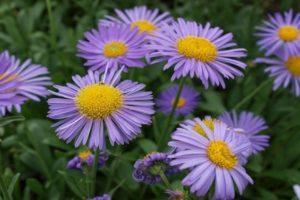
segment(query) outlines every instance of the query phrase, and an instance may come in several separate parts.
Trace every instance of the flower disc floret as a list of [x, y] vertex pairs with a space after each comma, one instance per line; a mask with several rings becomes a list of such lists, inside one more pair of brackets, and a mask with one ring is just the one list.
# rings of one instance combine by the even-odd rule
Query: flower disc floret
[[75, 99], [75, 101], [76, 105], [80, 112], [81, 113], [87, 117], [93, 119], [102, 119], [110, 115], [123, 106], [123, 96], [120, 90], [112, 86], [103, 84], [93, 84], [85, 87], [79, 91]]

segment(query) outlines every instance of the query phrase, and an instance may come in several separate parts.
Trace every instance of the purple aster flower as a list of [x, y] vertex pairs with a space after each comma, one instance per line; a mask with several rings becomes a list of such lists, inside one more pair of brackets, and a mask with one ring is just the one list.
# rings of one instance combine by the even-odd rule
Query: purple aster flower
[[[69, 161], [67, 165], [67, 168], [72, 169], [77, 169], [81, 170], [84, 164], [85, 164], [90, 167], [92, 167], [94, 161], [94, 157], [95, 157], [90, 150], [88, 150], [80, 152], [78, 156], [76, 156]], [[100, 152], [98, 159], [98, 167], [103, 167], [108, 158], [108, 156], [106, 152]]]
[[225, 123], [230, 127], [234, 129], [234, 133], [235, 132], [245, 135], [248, 140], [250, 141], [252, 150], [254, 154], [259, 153], [257, 152], [264, 150], [268, 145], [269, 147], [269, 140], [270, 136], [266, 135], [259, 135], [259, 132], [263, 130], [267, 129], [267, 126], [264, 119], [250, 112], [248, 112], [244, 111], [239, 114], [238, 114], [234, 111], [230, 111], [232, 112], [226, 112], [220, 116], [219, 115], [219, 120], [223, 121]]
[[172, 190], [168, 189], [167, 188], [166, 193], [169, 195], [168, 200], [187, 200], [188, 198], [187, 199], [187, 194], [184, 193], [184, 192], [177, 190]]
[[128, 80], [120, 81], [120, 76], [122, 70], [115, 72], [116, 71], [105, 72], [100, 79], [100, 72], [96, 71], [95, 72], [89, 71], [87, 75], [83, 77], [77, 75], [72, 77], [74, 84], [69, 83], [65, 86], [54, 85], [58, 92], [51, 91], [56, 97], [48, 100], [49, 106], [49, 118], [59, 120], [54, 126], [59, 138], [68, 142], [75, 141], [75, 147], [88, 144], [90, 149], [98, 148], [105, 149], [105, 129], [112, 145], [117, 144], [124, 144], [135, 138], [141, 131], [141, 126], [147, 124], [151, 124], [151, 116], [154, 112], [153, 107], [153, 98], [151, 92], [142, 91], [145, 85]]
[[276, 54], [277, 58], [260, 58], [256, 59], [257, 64], [258, 63], [263, 63], [268, 65], [270, 66], [265, 69], [265, 72], [269, 74], [270, 77], [274, 77], [275, 79], [274, 83], [273, 84], [273, 90], [277, 90], [281, 86], [285, 88], [290, 87], [292, 92], [293, 93], [297, 96], [300, 96], [300, 49], [297, 54], [293, 54], [283, 53], [283, 51], [278, 51]]
[[139, 29], [139, 32], [144, 32], [152, 34], [155, 31], [161, 28], [164, 24], [168, 24], [169, 23], [173, 20], [169, 13], [167, 12], [160, 14], [158, 9], [151, 10], [149, 9], [145, 6], [138, 6], [131, 9], [127, 9], [123, 11], [116, 9], [115, 10], [117, 17], [107, 16], [105, 16], [105, 19], [99, 21], [101, 25], [110, 26], [116, 24], [124, 24], [131, 27], [131, 28], [136, 27]]
[[277, 50], [282, 49], [286, 53], [296, 53], [300, 51], [300, 13], [294, 14], [292, 10], [290, 10], [282, 15], [281, 13], [275, 13], [273, 16], [269, 14], [269, 21], [263, 21], [263, 25], [256, 27], [257, 31], [256, 35], [261, 39], [257, 42], [261, 50], [266, 50], [266, 55], [270, 55], [276, 52]]
[[48, 72], [47, 68], [40, 65], [32, 64], [30, 59], [27, 59], [24, 63], [20, 63], [20, 60], [15, 57], [16, 56], [10, 55], [6, 50], [0, 54], [0, 63], [1, 67], [0, 72], [0, 116], [5, 115], [7, 111], [11, 112], [14, 107], [18, 113], [21, 111], [21, 106], [25, 101], [29, 100], [40, 101], [40, 97], [45, 97], [48, 93], [46, 86], [51, 85], [50, 77], [48, 76]]
[[105, 71], [107, 65], [109, 70], [117, 70], [121, 65], [125, 65], [127, 69], [127, 67], [137, 67], [141, 68], [145, 66], [145, 63], [140, 60], [145, 57], [147, 51], [145, 47], [145, 34], [138, 34], [138, 28], [131, 29], [124, 25], [115, 25], [108, 27], [102, 26], [98, 26], [98, 30], [94, 29], [90, 31], [85, 33], [85, 40], [80, 40], [77, 45], [78, 51], [78, 56], [82, 58], [86, 59], [85, 66], [89, 67], [90, 70], [100, 70], [101, 72]]
[[215, 183], [214, 190], [214, 199], [234, 199], [235, 194], [234, 190], [235, 184], [240, 194], [241, 194], [249, 182], [253, 184], [253, 181], [242, 166], [240, 159], [244, 156], [243, 152], [248, 152], [250, 148], [250, 144], [244, 137], [240, 137], [236, 134], [229, 132], [226, 124], [218, 120], [214, 120], [214, 131], [207, 127], [200, 119], [199, 124], [205, 132], [205, 137], [192, 129], [194, 128], [183, 124], [172, 134], [172, 139], [169, 143], [170, 146], [177, 149], [177, 152], [169, 156], [172, 160], [169, 165], [178, 166], [180, 170], [189, 169], [189, 174], [182, 180], [182, 184], [186, 186], [190, 186], [190, 190], [198, 196], [204, 196], [212, 186], [213, 182]]
[[[202, 122], [208, 128], [212, 131], [214, 131], [215, 127], [214, 126], [215, 122], [217, 122], [220, 120], [210, 117], [212, 116], [205, 116], [205, 117], [202, 121], [201, 119], [197, 117], [193, 119], [189, 119], [183, 122], [183, 126], [188, 127], [192, 129], [199, 134], [205, 137], [207, 137], [206, 132], [202, 127], [201, 124]], [[250, 147], [247, 152], [246, 150], [241, 153], [243, 155], [241, 156], [240, 157], [240, 164], [245, 164], [247, 161], [247, 159], [252, 152], [252, 150]], [[228, 134], [236, 133], [232, 128], [228, 128], [228, 131], [227, 129]], [[238, 134], [240, 135], [236, 135], [236, 137], [245, 137], [244, 135]], [[247, 138], [243, 138], [243, 140], [248, 140]]]
[[101, 196], [97, 196], [91, 199], [87, 199], [90, 200], [111, 200], [111, 198], [109, 194], [104, 194]]
[[[187, 115], [193, 112], [199, 102], [199, 93], [191, 87], [185, 86], [184, 86], [181, 93], [175, 112], [176, 115]], [[158, 106], [160, 111], [166, 114], [170, 113], [172, 109], [175, 100], [179, 87], [178, 85], [173, 85], [166, 90], [161, 93], [160, 94], [156, 102]]]
[[171, 167], [169, 164], [170, 160], [167, 156], [169, 155], [165, 153], [162, 153], [154, 152], [147, 155], [142, 159], [137, 160], [134, 165], [133, 178], [138, 182], [142, 182], [148, 184], [154, 184], [160, 182], [161, 182], [161, 178], [160, 173], [164, 173], [167, 177], [177, 172], [179, 170], [175, 167]]
[[11, 106], [15, 104], [23, 104], [26, 99], [18, 94], [16, 89], [19, 84], [19, 81], [15, 80], [15, 75], [14, 77], [13, 73], [8, 72], [9, 69], [12, 63], [10, 62], [12, 61], [7, 51], [0, 53], [0, 67], [1, 65], [0, 72], [0, 108], [1, 110], [1, 106], [4, 110], [6, 106]]
[[164, 66], [164, 70], [174, 66], [174, 72], [171, 80], [188, 75], [193, 78], [195, 76], [201, 80], [205, 87], [208, 87], [210, 82], [213, 85], [225, 87], [224, 79], [232, 79], [236, 76], [242, 76], [241, 68], [242, 69], [246, 68], [246, 64], [238, 60], [238, 58], [246, 56], [246, 50], [239, 48], [232, 48], [237, 45], [232, 41], [233, 36], [230, 32], [222, 36], [223, 30], [217, 27], [214, 28], [208, 23], [204, 26], [195, 22], [187, 21], [179, 19], [171, 25], [165, 25], [155, 36], [151, 37], [151, 44], [147, 45], [149, 50], [152, 51], [151, 57], [159, 57], [167, 60], [167, 64]]

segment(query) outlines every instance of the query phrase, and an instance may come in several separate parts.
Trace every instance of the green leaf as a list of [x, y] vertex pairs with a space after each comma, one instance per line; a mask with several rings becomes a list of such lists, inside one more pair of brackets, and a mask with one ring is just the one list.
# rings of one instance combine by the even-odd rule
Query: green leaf
[[111, 190], [110, 190], [109, 194], [112, 196], [115, 192], [116, 190], [117, 192], [117, 189], [121, 187], [125, 182], [125, 180], [121, 180], [123, 181], [120, 181], [118, 185], [116, 186]]
[[258, 155], [253, 156], [250, 158], [248, 163], [247, 164], [247, 168], [248, 168], [253, 171], [257, 173], [263, 172], [261, 171], [263, 170], [262, 163], [263, 159], [261, 155], [260, 154], [256, 154]]
[[47, 145], [43, 144], [43, 140], [44, 140], [51, 137], [51, 134], [55, 135], [53, 131], [50, 126], [51, 126], [51, 122], [44, 120], [31, 120], [26, 123], [26, 124], [28, 128], [27, 135], [29, 140], [38, 154], [39, 154], [43, 162], [45, 162], [46, 166], [50, 166], [53, 161], [50, 149]]
[[261, 197], [261, 199], [268, 200], [276, 200], [278, 199], [276, 195], [274, 195], [274, 193], [265, 189], [261, 188], [258, 189], [258, 190]]
[[24, 121], [26, 119], [22, 116], [11, 116], [7, 117], [4, 117], [0, 118], [0, 127], [3, 126], [7, 125], [14, 122]]
[[3, 139], [3, 141], [1, 141], [1, 147], [4, 148], [8, 148], [12, 147], [18, 143], [18, 139], [17, 139], [16, 135], [12, 135], [10, 136], [9, 136]]
[[70, 172], [62, 171], [58, 171], [58, 173], [62, 175], [67, 184], [73, 193], [81, 199], [81, 198], [85, 196], [85, 193], [84, 189], [85, 187], [82, 178], [83, 177], [80, 173], [79, 175], [80, 172], [74, 171], [68, 171]]
[[138, 142], [139, 145], [141, 149], [144, 149], [142, 150], [146, 153], [149, 153], [155, 151], [157, 151], [157, 147], [155, 143], [152, 141], [148, 139], [140, 139]]
[[119, 168], [118, 166], [117, 171], [118, 183], [121, 180], [125, 180], [125, 184], [122, 184], [127, 188], [133, 190], [138, 188], [138, 184], [133, 180], [132, 176], [133, 168], [132, 164], [131, 164], [127, 162], [123, 162], [123, 161], [119, 163]]
[[202, 92], [202, 96], [204, 97], [205, 101], [201, 102], [199, 106], [202, 109], [206, 111], [209, 111], [218, 114], [222, 113], [226, 110], [222, 102], [222, 98], [221, 98], [220, 94], [219, 94], [215, 91], [211, 90], [207, 90]]
[[20, 175], [20, 173], [16, 173], [18, 174], [14, 175], [9, 185], [8, 190], [9, 195], [12, 195], [14, 188], [16, 184], [19, 179]]
[[32, 178], [28, 178], [30, 179], [27, 179], [26, 184], [30, 189], [31, 190], [35, 193], [41, 196], [44, 196], [46, 194], [42, 185], [38, 180]]

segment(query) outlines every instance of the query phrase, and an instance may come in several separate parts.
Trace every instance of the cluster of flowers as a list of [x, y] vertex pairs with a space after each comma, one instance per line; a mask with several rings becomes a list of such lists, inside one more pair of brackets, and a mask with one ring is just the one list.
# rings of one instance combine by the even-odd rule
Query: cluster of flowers
[[206, 195], [214, 181], [215, 183], [215, 192], [214, 199], [234, 199], [234, 182], [238, 190], [241, 195], [247, 184], [253, 182], [243, 167], [247, 162], [248, 157], [263, 150], [268, 146], [269, 136], [258, 134], [267, 128], [265, 121], [261, 118], [249, 112], [242, 112], [238, 115], [235, 111], [222, 114], [217, 119], [207, 116], [202, 120], [198, 118], [187, 120], [180, 124], [176, 131], [172, 135], [172, 139], [168, 145], [174, 150], [170, 153], [153, 153], [143, 159], [136, 162], [134, 166], [135, 168], [133, 176], [137, 181], [149, 184], [160, 182], [159, 173], [163, 172], [167, 176], [173, 174], [169, 171], [176, 172], [187, 169], [191, 172], [182, 180], [182, 184], [191, 187], [191, 192], [196, 193], [198, 197]]
[[[209, 22], [203, 25], [193, 21], [187, 21], [181, 18], [174, 20], [167, 12], [160, 14], [158, 10], [149, 10], [144, 6], [122, 11], [116, 10], [116, 16], [107, 16], [99, 22], [98, 28], [84, 33], [84, 39], [77, 42], [78, 56], [86, 60], [87, 74], [83, 76], [76, 75], [72, 77], [73, 83], [68, 83], [64, 86], [54, 85], [57, 91], [49, 91], [54, 96], [48, 100], [49, 108], [48, 118], [59, 121], [53, 125], [59, 138], [68, 143], [74, 141], [76, 147], [86, 145], [91, 149], [106, 150], [106, 134], [111, 145], [128, 143], [140, 134], [142, 126], [151, 124], [151, 118], [155, 111], [152, 93], [144, 90], [146, 85], [128, 80], [120, 80], [121, 73], [133, 67], [143, 68], [148, 64], [165, 62], [164, 70], [172, 68], [174, 72], [171, 78], [173, 80], [183, 77], [197, 77], [205, 87], [218, 86], [225, 88], [225, 79], [232, 79], [243, 75], [242, 71], [246, 68], [246, 64], [239, 59], [246, 56], [246, 49], [237, 48], [231, 33], [226, 33], [218, 27], [212, 27]], [[248, 157], [261, 151], [268, 146], [269, 136], [258, 134], [267, 127], [264, 120], [250, 112], [237, 113], [233, 110], [215, 118], [208, 116], [203, 119], [197, 118], [183, 121], [172, 135], [169, 145], [173, 151], [166, 153], [152, 153], [135, 162], [133, 176], [137, 181], [152, 184], [160, 182], [162, 178], [182, 170], [188, 169], [189, 173], [182, 181], [183, 185], [190, 186], [190, 191], [200, 197], [205, 195], [214, 187], [214, 199], [233, 199], [235, 194], [235, 185], [241, 195], [247, 184], [253, 182], [243, 167], [247, 162]], [[282, 85], [286, 88], [291, 82], [295, 95], [300, 95], [300, 60], [299, 45], [300, 13], [293, 17], [293, 12], [289, 11], [283, 15], [277, 14], [258, 28], [258, 36], [263, 38], [258, 42], [262, 49], [267, 49], [266, 56], [273, 54], [279, 56], [280, 60], [269, 58], [257, 59], [257, 62], [263, 62], [273, 65], [265, 70], [276, 78], [274, 85], [275, 89]], [[31, 64], [30, 59], [21, 64], [15, 57], [3, 52], [0, 56], [0, 114], [3, 115], [14, 107], [19, 111], [22, 103], [29, 99], [39, 100], [39, 96], [49, 95], [46, 86], [51, 84], [46, 68]], [[189, 86], [184, 86], [180, 92], [179, 86], [175, 85], [160, 95], [156, 102], [162, 112], [169, 114], [175, 105], [177, 115], [186, 115], [192, 113], [199, 101], [199, 93]], [[68, 163], [69, 168], [81, 169], [83, 164], [91, 165], [95, 157], [89, 152], [83, 152]], [[100, 167], [106, 162], [107, 157], [101, 156], [98, 161]], [[176, 196], [180, 195], [178, 191], [166, 191], [171, 195]]]
[[300, 96], [300, 13], [294, 14], [292, 10], [289, 11], [284, 13], [285, 14], [275, 13], [273, 16], [269, 15], [269, 21], [264, 21], [262, 26], [257, 27], [257, 31], [256, 35], [261, 38], [260, 39], [257, 44], [260, 46], [260, 50], [266, 50], [265, 55], [268, 57], [255, 59], [257, 63], [263, 63], [269, 65], [265, 70], [270, 76], [275, 78], [273, 89], [275, 90], [282, 86], [285, 88], [289, 87], [296, 96]]

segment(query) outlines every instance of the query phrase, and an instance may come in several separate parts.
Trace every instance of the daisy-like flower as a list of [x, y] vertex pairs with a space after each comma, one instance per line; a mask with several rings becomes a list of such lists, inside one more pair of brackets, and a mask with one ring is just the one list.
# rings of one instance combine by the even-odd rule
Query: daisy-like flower
[[275, 80], [273, 84], [273, 90], [277, 90], [280, 87], [289, 88], [287, 87], [291, 88], [291, 92], [295, 94], [296, 96], [300, 96], [300, 49], [297, 54], [293, 54], [285, 53], [282, 51], [278, 51], [275, 58], [259, 58], [254, 61], [258, 63], [263, 63], [269, 65], [265, 70], [265, 72], [269, 74], [269, 76], [274, 78]]
[[99, 25], [98, 30], [94, 29], [85, 33], [85, 39], [79, 41], [77, 46], [78, 52], [78, 56], [86, 60], [85, 65], [91, 70], [98, 70], [102, 72], [105, 71], [107, 65], [109, 70], [117, 70], [121, 65], [125, 65], [127, 69], [127, 67], [137, 67], [141, 68], [145, 66], [145, 63], [140, 60], [145, 57], [147, 51], [144, 45], [145, 39], [145, 34], [138, 34], [138, 28], [131, 29], [124, 25], [116, 25], [108, 27]]
[[[176, 108], [175, 113], [177, 115], [187, 115], [193, 112], [199, 102], [199, 93], [191, 87], [185, 86], [183, 86]], [[170, 87], [167, 90], [160, 93], [158, 98], [156, 101], [157, 106], [158, 106], [160, 111], [166, 114], [170, 113], [173, 107], [176, 96], [179, 89], [179, 85], [174, 85]]]
[[13, 74], [8, 72], [9, 67], [10, 69], [11, 64], [11, 60], [9, 55], [8, 52], [2, 52], [0, 55], [0, 104], [0, 109], [2, 108], [1, 107], [10, 106], [16, 104], [22, 104], [26, 99], [23, 97], [18, 95], [17, 92], [16, 87], [18, 86], [19, 82], [15, 80]]
[[266, 50], [266, 55], [270, 55], [280, 49], [284, 50], [285, 53], [296, 53], [300, 51], [300, 13], [294, 14], [292, 10], [286, 12], [282, 15], [281, 13], [275, 13], [273, 16], [269, 14], [269, 20], [263, 22], [263, 25], [256, 27], [257, 31], [256, 35], [261, 39], [257, 42], [261, 50]]
[[177, 150], [174, 154], [168, 156], [173, 159], [169, 165], [178, 166], [180, 170], [189, 169], [189, 174], [182, 180], [182, 184], [190, 187], [191, 192], [200, 197], [205, 195], [211, 187], [213, 183], [215, 184], [214, 188], [214, 199], [234, 199], [235, 194], [234, 190], [235, 184], [240, 194], [241, 194], [249, 182], [253, 184], [253, 181], [242, 166], [240, 159], [244, 156], [243, 151], [249, 151], [250, 143], [243, 137], [238, 137], [238, 135], [228, 132], [228, 128], [226, 124], [218, 120], [215, 120], [213, 125], [215, 130], [212, 130], [201, 121], [198, 123], [205, 132], [206, 137], [193, 130], [193, 127], [182, 124], [173, 134], [169, 145]]
[[101, 196], [97, 196], [91, 199], [88, 200], [111, 200], [111, 198], [109, 194], [104, 194]]
[[59, 91], [51, 93], [58, 97], [48, 99], [49, 107], [49, 118], [59, 120], [54, 126], [59, 138], [68, 142], [75, 141], [75, 147], [88, 144], [90, 149], [105, 149], [105, 137], [104, 133], [106, 129], [111, 144], [124, 144], [135, 138], [141, 131], [141, 126], [147, 124], [151, 124], [151, 116], [154, 112], [153, 107], [153, 98], [151, 92], [142, 91], [145, 85], [128, 80], [120, 81], [120, 76], [122, 69], [118, 71], [105, 72], [100, 79], [100, 72], [96, 71], [95, 72], [89, 71], [87, 75], [83, 77], [77, 75], [72, 77], [74, 84], [68, 83], [67, 86], [53, 86]]
[[165, 153], [151, 152], [153, 153], [151, 153], [147, 155], [142, 159], [137, 160], [134, 165], [133, 178], [138, 182], [142, 182], [148, 184], [154, 184], [160, 182], [161, 182], [161, 178], [160, 174], [162, 173], [167, 176], [171, 175], [177, 172], [179, 170], [175, 167], [171, 167], [169, 164], [170, 160], [167, 156], [169, 155]]
[[244, 111], [239, 114], [238, 114], [234, 111], [230, 112], [226, 112], [217, 118], [225, 123], [237, 133], [242, 134], [248, 138], [251, 144], [251, 147], [254, 154], [255, 154], [263, 150], [268, 146], [269, 146], [269, 138], [271, 138], [267, 135], [259, 135], [259, 132], [268, 128], [264, 119], [250, 112], [248, 112]]
[[48, 76], [48, 72], [47, 68], [36, 64], [32, 64], [30, 59], [28, 59], [23, 63], [13, 55], [9, 55], [9, 54], [6, 50], [0, 54], [0, 66], [1, 64], [0, 73], [0, 116], [5, 115], [7, 111], [10, 112], [15, 108], [17, 112], [21, 112], [21, 106], [25, 101], [29, 100], [40, 101], [40, 97], [45, 97], [48, 93], [46, 86], [51, 85], [50, 77]]
[[115, 12], [117, 16], [118, 17], [109, 16], [105, 16], [105, 19], [100, 20], [100, 24], [107, 26], [110, 26], [116, 24], [124, 24], [131, 27], [132, 28], [137, 27], [140, 33], [142, 32], [144, 33], [151, 34], [162, 27], [162, 25], [170, 23], [173, 20], [169, 13], [167, 12], [160, 14], [158, 9], [151, 10], [149, 9], [145, 6], [138, 6], [131, 9], [127, 9], [123, 11], [116, 9]]
[[[197, 117], [193, 119], [189, 119], [183, 122], [183, 125], [186, 126], [191, 127], [193, 130], [194, 131], [201, 135], [205, 137], [207, 137], [206, 132], [202, 127], [202, 126], [199, 124], [204, 123], [206, 127], [210, 129], [212, 131], [214, 131], [214, 126], [215, 122], [217, 122], [220, 120], [210, 117], [212, 116], [205, 116], [205, 117], [202, 121], [201, 119]], [[241, 164], [245, 164], [247, 161], [246, 157], [247, 158], [252, 152], [252, 150], [250, 147], [247, 152], [246, 150], [241, 153], [243, 156], [240, 157], [240, 162]], [[239, 130], [229, 127], [228, 128], [228, 133], [230, 134], [235, 133], [239, 133], [240, 129], [237, 129]], [[240, 134], [235, 137], [245, 137], [245, 136]], [[244, 140], [249, 140], [246, 138], [244, 138]]]
[[210, 82], [213, 85], [225, 87], [224, 79], [232, 79], [236, 76], [242, 76], [241, 68], [242, 69], [246, 68], [246, 64], [238, 60], [238, 58], [246, 56], [246, 50], [239, 48], [232, 48], [237, 45], [232, 40], [233, 36], [230, 32], [222, 36], [223, 30], [217, 27], [214, 28], [208, 23], [204, 26], [195, 22], [187, 21], [183, 19], [179, 19], [171, 25], [166, 25], [151, 38], [151, 44], [147, 45], [150, 52], [151, 50], [150, 57], [157, 57], [166, 59], [167, 62], [163, 69], [167, 69], [173, 66], [174, 70], [172, 80], [189, 75], [191, 77], [197, 76], [201, 80], [205, 87], [208, 87]]
[[[85, 164], [90, 167], [92, 167], [94, 161], [94, 157], [95, 157], [90, 150], [87, 150], [80, 152], [78, 155], [73, 158], [68, 162], [67, 167], [70, 169], [77, 169], [81, 170], [82, 168]], [[108, 157], [107, 153], [103, 152], [100, 152], [98, 159], [98, 167], [100, 167], [104, 166], [105, 162], [107, 161]]]

